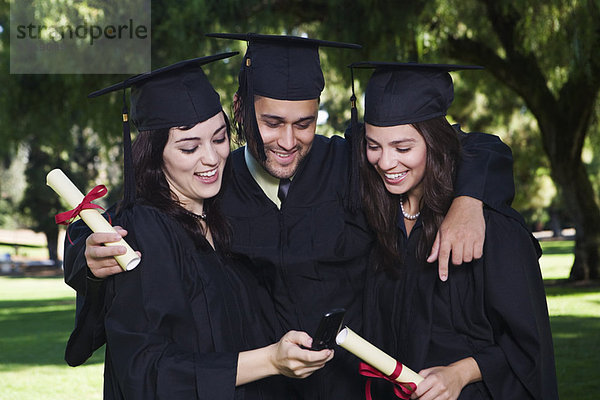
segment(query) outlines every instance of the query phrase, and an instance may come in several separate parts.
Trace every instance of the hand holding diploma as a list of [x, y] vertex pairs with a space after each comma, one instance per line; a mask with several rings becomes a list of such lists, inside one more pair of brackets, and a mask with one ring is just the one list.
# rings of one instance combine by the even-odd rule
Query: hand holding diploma
[[[100, 196], [93, 197], [88, 200], [88, 196], [93, 195], [95, 190], [94, 189], [85, 197], [66, 175], [59, 169], [54, 169], [47, 174], [47, 185], [51, 187], [57, 194], [67, 202], [72, 209], [77, 209], [77, 213], [93, 232], [98, 232], [117, 233], [110, 223], [95, 209], [100, 207], [88, 202]], [[118, 245], [126, 247], [126, 254], [115, 256], [115, 258], [124, 271], [132, 270], [139, 264], [140, 258], [128, 244], [122, 238], [120, 241], [112, 243], [106, 243], [107, 246], [114, 246]]]
[[[416, 387], [424, 378], [419, 375], [370, 343], [347, 327], [344, 327], [338, 334], [336, 338], [336, 343], [358, 357], [369, 365], [361, 365], [360, 373], [369, 377], [379, 377], [390, 381], [395, 384], [394, 390], [397, 396], [402, 399], [409, 399]], [[366, 387], [366, 394], [367, 400], [371, 400], [370, 389], [370, 379]], [[369, 367], [374, 367], [376, 371]]]

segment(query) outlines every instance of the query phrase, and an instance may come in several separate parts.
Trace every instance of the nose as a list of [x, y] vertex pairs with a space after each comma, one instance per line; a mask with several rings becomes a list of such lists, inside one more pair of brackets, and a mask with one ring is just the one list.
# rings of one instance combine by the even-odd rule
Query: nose
[[399, 162], [395, 156], [394, 152], [387, 149], [383, 149], [381, 153], [380, 157], [377, 163], [378, 166], [381, 170], [386, 171], [390, 170], [396, 167]]
[[290, 151], [294, 149], [296, 145], [296, 138], [294, 132], [293, 126], [291, 124], [287, 124], [281, 131], [277, 143], [281, 149]]
[[219, 158], [216, 150], [213, 144], [211, 142], [210, 144], [206, 146], [202, 146], [202, 153], [201, 160], [202, 164], [209, 166], [213, 166], [217, 165], [218, 161]]

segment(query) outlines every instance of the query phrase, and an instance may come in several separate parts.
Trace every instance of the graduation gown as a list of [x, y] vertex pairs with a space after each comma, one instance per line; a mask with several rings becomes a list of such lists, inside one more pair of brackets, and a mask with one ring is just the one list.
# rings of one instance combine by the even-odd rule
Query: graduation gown
[[258, 315], [252, 307], [252, 297], [239, 274], [222, 261], [215, 251], [196, 249], [190, 237], [178, 223], [154, 208], [137, 205], [122, 214], [118, 222], [129, 231], [128, 241], [143, 254], [141, 263], [134, 270], [113, 276], [106, 281], [104, 319], [106, 342], [104, 399], [261, 399], [260, 384], [247, 384], [235, 390], [238, 351], [246, 350], [265, 339], [260, 337], [260, 322], [256, 320]]
[[[294, 177], [285, 203], [280, 211], [267, 197], [249, 172], [241, 149], [232, 153], [233, 177], [227, 183], [221, 205], [233, 228], [233, 251], [245, 258], [250, 269], [268, 291], [277, 311], [277, 318], [269, 322], [276, 333], [271, 339], [276, 340], [289, 329], [303, 330], [313, 334], [323, 313], [331, 308], [344, 307], [347, 311], [345, 323], [358, 332], [362, 332], [362, 311], [364, 279], [372, 238], [362, 213], [352, 213], [345, 207], [349, 189], [350, 148], [347, 141], [337, 136], [330, 138], [316, 135], [311, 150]], [[497, 136], [479, 133], [465, 133], [458, 130], [464, 150], [470, 155], [464, 158], [455, 186], [457, 196], [465, 195], [477, 198], [503, 212], [512, 212], [509, 206], [514, 192], [512, 177], [512, 158], [510, 150]], [[104, 342], [102, 317], [98, 315], [98, 303], [103, 304], [103, 289], [98, 287], [101, 283], [90, 280], [84, 254], [85, 239], [91, 232], [79, 221], [69, 228], [70, 236], [74, 243], [65, 242], [65, 282], [77, 290], [78, 308], [75, 328], [67, 345], [65, 357], [70, 365], [80, 365]], [[324, 368], [305, 380], [294, 382], [300, 398], [361, 398], [362, 384], [355, 374], [358, 361], [344, 349], [338, 349], [335, 358]]]
[[[520, 222], [491, 210], [485, 209], [486, 237], [482, 259], [453, 268], [446, 283], [437, 279], [437, 266], [418, 262], [414, 256], [422, 227], [419, 219], [407, 239], [403, 219], [398, 222], [405, 253], [405, 264], [399, 277], [394, 279], [382, 271], [369, 273], [365, 299], [365, 328], [367, 339], [415, 371], [435, 366], [443, 366], [469, 356], [475, 359], [481, 371], [482, 381], [465, 386], [459, 399], [557, 399], [558, 395], [551, 333], [543, 283], [538, 262], [539, 246], [537, 242]], [[388, 382], [377, 382], [374, 397], [395, 399]]]
[[[272, 296], [282, 333], [290, 329], [302, 330], [313, 334], [323, 313], [333, 308], [343, 308], [347, 310], [344, 323], [357, 332], [362, 332], [362, 310], [365, 273], [373, 238], [362, 212], [353, 213], [347, 209], [347, 198], [349, 194], [349, 147], [346, 141], [336, 136], [328, 138], [316, 134], [312, 147], [293, 178], [285, 201], [280, 209], [268, 198], [253, 178], [245, 163], [243, 148], [232, 153], [233, 178], [227, 185], [222, 204], [223, 211], [229, 218], [234, 231], [233, 251], [248, 257], [253, 270]], [[461, 171], [458, 195], [468, 195], [488, 201], [506, 210], [514, 192], [512, 181], [512, 160], [510, 149], [493, 135], [460, 132], [463, 146], [469, 153]], [[357, 359], [340, 348], [334, 360], [305, 381], [300, 382], [299, 397], [310, 398], [362, 398], [362, 381], [356, 378]]]

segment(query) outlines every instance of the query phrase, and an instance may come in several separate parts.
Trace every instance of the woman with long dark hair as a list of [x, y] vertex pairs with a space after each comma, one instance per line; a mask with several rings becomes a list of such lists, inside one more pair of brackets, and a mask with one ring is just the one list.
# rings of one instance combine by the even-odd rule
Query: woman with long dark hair
[[[540, 247], [515, 211], [502, 213], [485, 206], [486, 234], [483, 258], [453, 269], [445, 283], [436, 278], [436, 266], [426, 263], [427, 252], [451, 203], [458, 164], [462, 156], [459, 135], [466, 135], [448, 123], [444, 116], [453, 99], [453, 86], [449, 71], [465, 67], [446, 65], [369, 63], [358, 65], [376, 68], [366, 88], [364, 129], [359, 137], [358, 153], [361, 182], [361, 195], [369, 224], [378, 238], [371, 257], [372, 268], [367, 285], [365, 305], [365, 325], [368, 338], [385, 351], [425, 377], [412, 396], [421, 399], [555, 399], [557, 391], [552, 342], [544, 290], [538, 262]], [[392, 396], [389, 385], [379, 385], [380, 397]]]
[[[131, 101], [132, 119], [139, 132], [131, 151], [131, 165], [127, 162], [129, 150], [125, 142], [125, 195], [114, 222], [126, 229], [128, 242], [143, 255], [140, 264], [133, 270], [107, 278], [104, 282], [103, 320], [106, 345], [104, 399], [201, 399], [280, 398], [277, 381], [259, 386], [251, 382], [276, 375], [304, 378], [320, 368], [334, 356], [331, 350], [313, 351], [301, 348], [312, 346], [309, 334], [290, 330], [277, 343], [269, 344], [269, 334], [263, 331], [268, 321], [275, 318], [259, 287], [236, 261], [227, 257], [229, 231], [227, 223], [219, 209], [219, 196], [228, 174], [227, 162], [230, 149], [230, 126], [217, 94], [202, 71], [201, 64], [228, 56], [222, 55], [183, 62], [140, 76], [97, 93], [132, 87]], [[78, 323], [84, 324], [86, 312], [78, 314]], [[127, 178], [134, 171], [133, 182]]]

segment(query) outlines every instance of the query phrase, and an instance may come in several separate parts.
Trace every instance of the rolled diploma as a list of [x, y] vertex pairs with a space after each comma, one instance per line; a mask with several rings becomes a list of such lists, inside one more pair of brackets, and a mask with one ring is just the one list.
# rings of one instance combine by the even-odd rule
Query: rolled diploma
[[[57, 194], [67, 202], [72, 209], [78, 206], [83, 201], [84, 196], [64, 173], [59, 169], [54, 169], [47, 174], [47, 185], [51, 187]], [[116, 233], [116, 231], [104, 217], [99, 213], [97, 209], [84, 209], [79, 213], [82, 219], [93, 232], [97, 232]], [[119, 245], [124, 246], [127, 250], [126, 254], [115, 256], [115, 258], [121, 267], [127, 271], [134, 269], [140, 263], [140, 258], [128, 244], [122, 238], [117, 242], [106, 243], [105, 246], [115, 246]]]
[[[396, 360], [381, 350], [370, 343], [347, 327], [344, 327], [336, 337], [336, 343], [379, 371], [388, 376], [392, 374], [396, 368], [397, 360]], [[413, 382], [418, 385], [424, 378], [403, 364], [401, 374], [395, 380], [401, 383]]]

